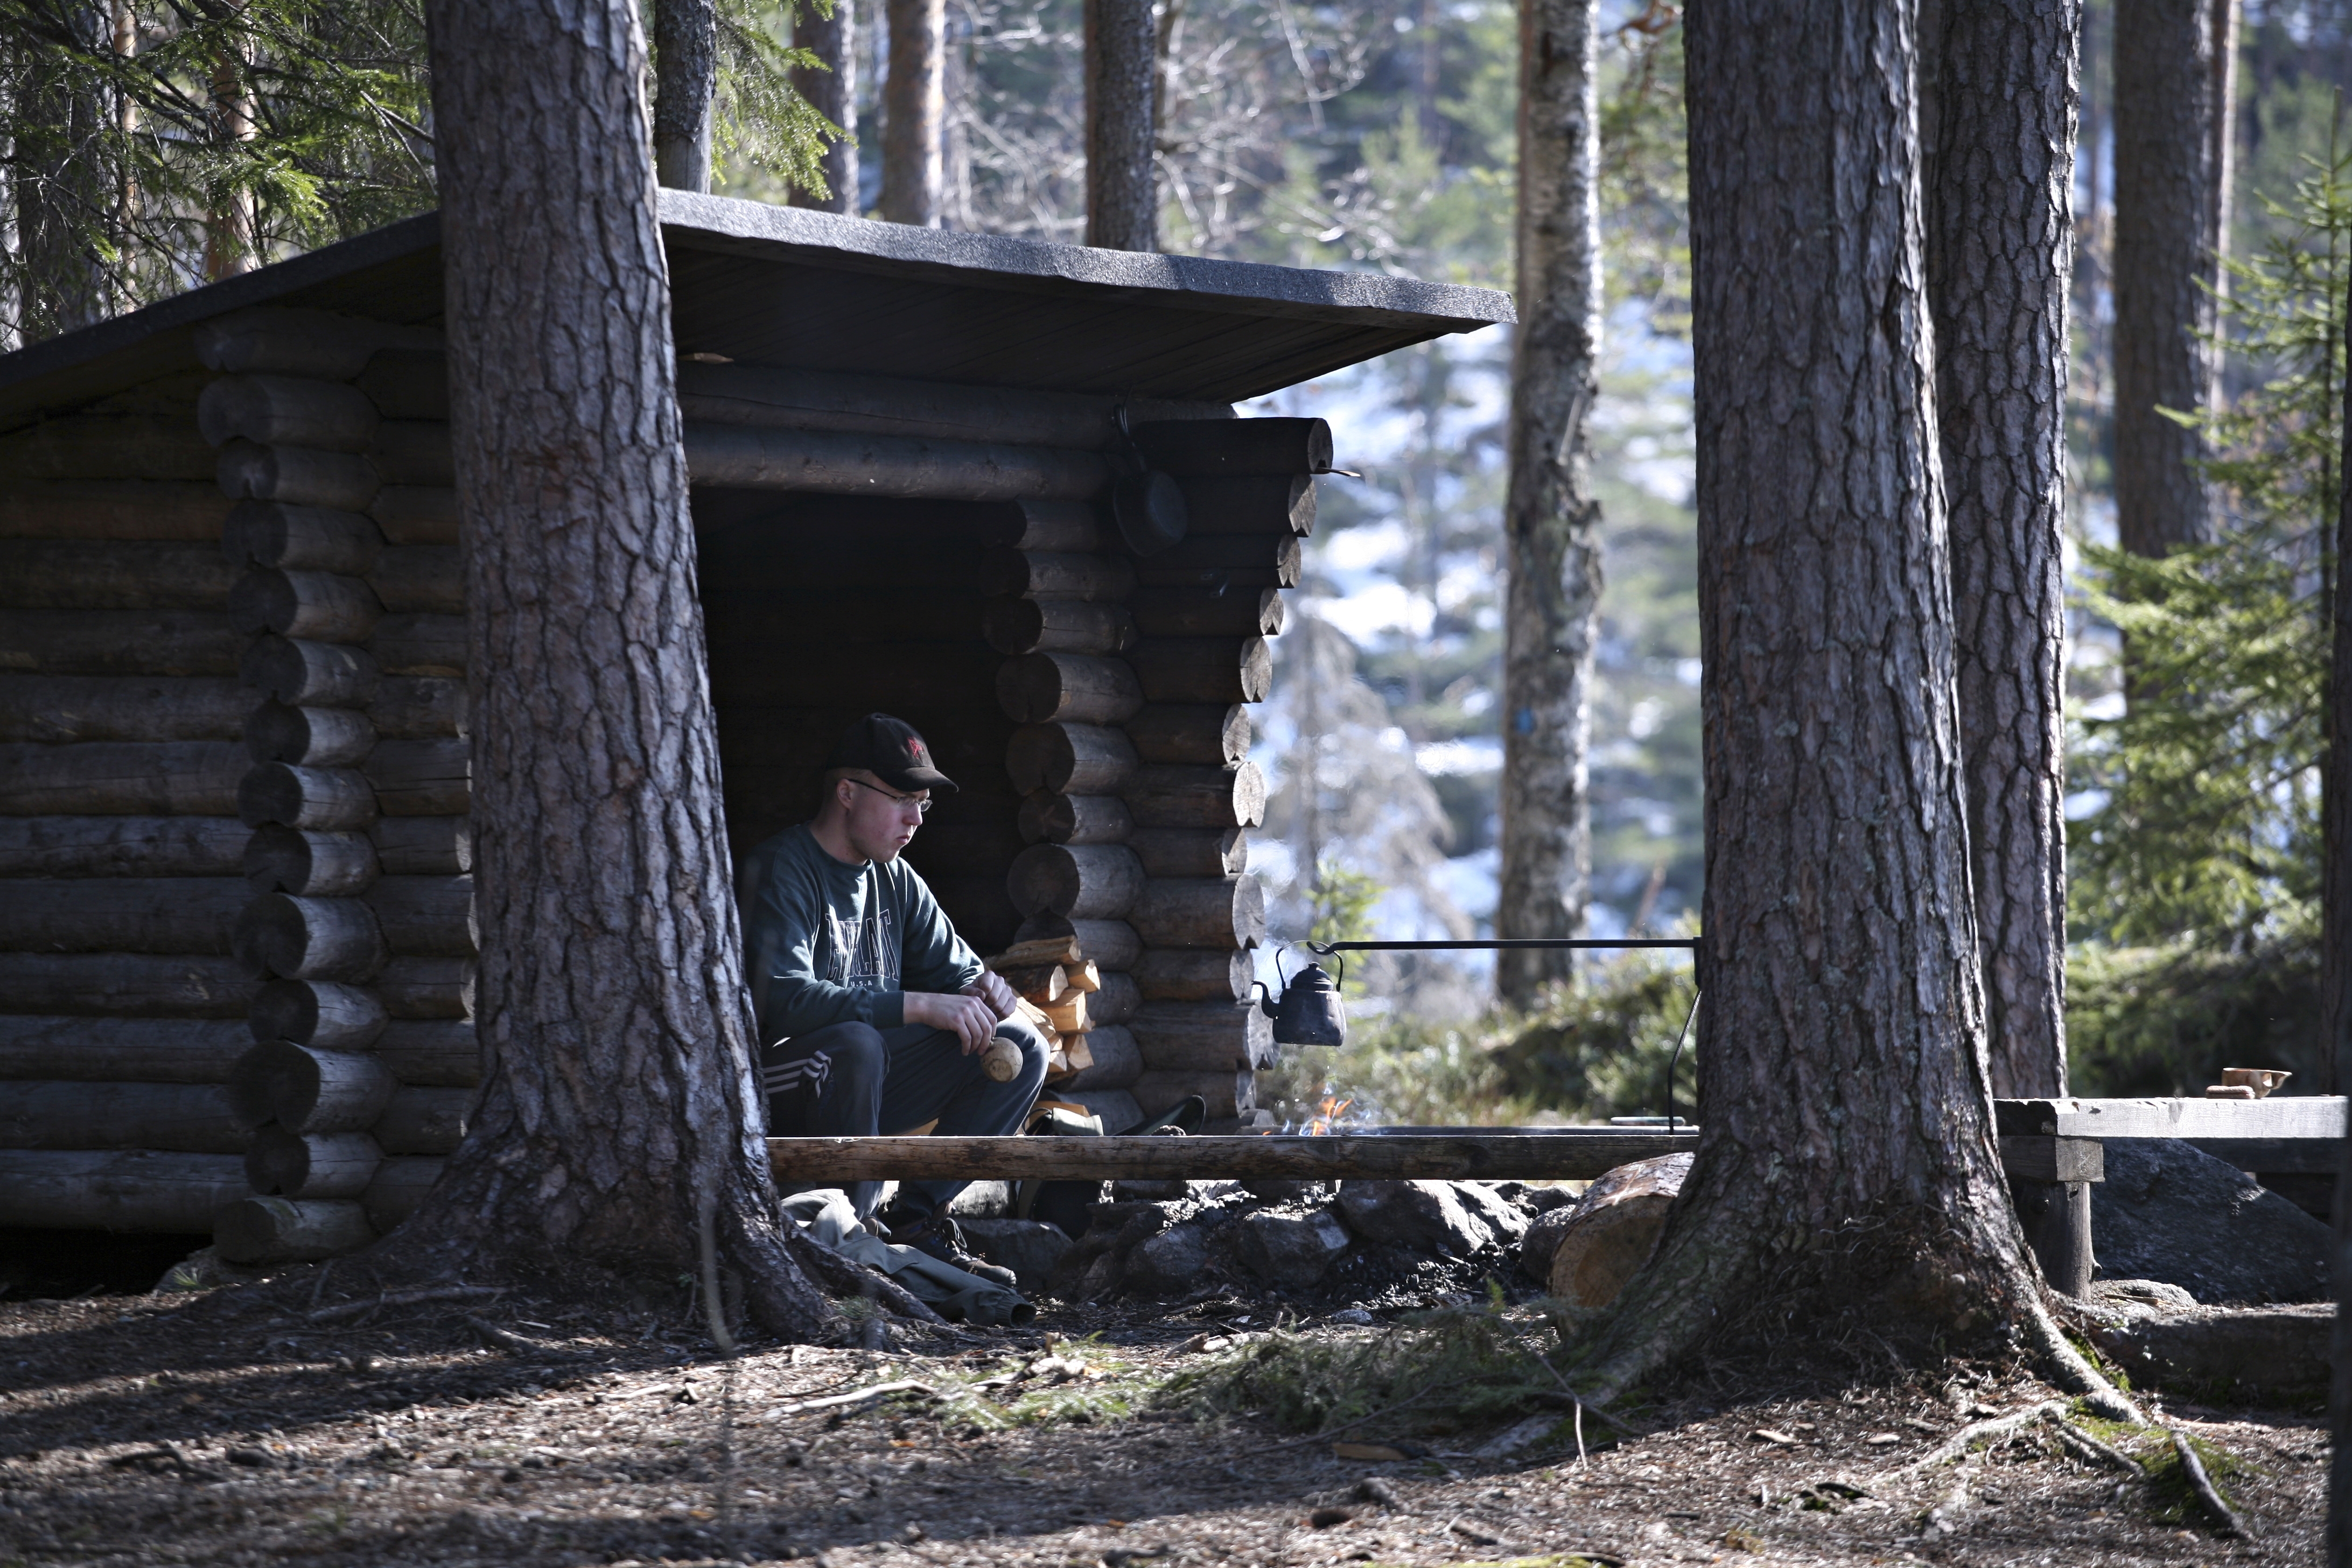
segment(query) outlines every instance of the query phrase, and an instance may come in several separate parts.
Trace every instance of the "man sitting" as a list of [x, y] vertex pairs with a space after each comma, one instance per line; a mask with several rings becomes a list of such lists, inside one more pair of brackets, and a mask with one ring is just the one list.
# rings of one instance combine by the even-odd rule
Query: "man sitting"
[[[959, 938], [921, 878], [899, 858], [938, 794], [958, 787], [934, 766], [923, 739], [901, 720], [874, 713], [850, 726], [828, 761], [817, 816], [763, 843], [744, 860], [739, 886], [772, 1136], [864, 1136], [910, 1131], [934, 1121], [942, 1136], [1018, 1133], [1044, 1081], [1048, 1054], [1040, 1036], [1018, 1016], [1016, 994]], [[946, 1208], [967, 1183], [939, 1181], [905, 1184], [879, 1220], [893, 1240], [1009, 1286], [1013, 1274], [971, 1258]], [[989, 1079], [981, 1057], [995, 1037], [1011, 1041], [1021, 1066], [1007, 1082]], [[880, 1184], [855, 1184], [849, 1193], [861, 1218], [872, 1215]]]

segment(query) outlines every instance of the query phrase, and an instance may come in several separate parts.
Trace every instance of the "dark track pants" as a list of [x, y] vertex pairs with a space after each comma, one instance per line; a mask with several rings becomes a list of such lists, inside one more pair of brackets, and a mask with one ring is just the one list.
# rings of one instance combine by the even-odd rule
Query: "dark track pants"
[[[986, 1078], [978, 1055], [965, 1055], [955, 1033], [916, 1026], [884, 1031], [858, 1022], [835, 1025], [763, 1048], [762, 1064], [821, 1055], [826, 1058], [824, 1072], [768, 1100], [769, 1132], [774, 1136], [860, 1136], [908, 1132], [936, 1120], [940, 1135], [1007, 1135], [1019, 1132], [1042, 1087], [1047, 1063], [1046, 1047], [1033, 1028], [1017, 1017], [998, 1023], [996, 1035], [1013, 1041], [1023, 1053], [1023, 1071], [1003, 1084]], [[943, 1210], [968, 1184], [960, 1180], [901, 1184], [897, 1202], [925, 1215]], [[861, 1218], [871, 1214], [879, 1198], [880, 1182], [844, 1184]]]

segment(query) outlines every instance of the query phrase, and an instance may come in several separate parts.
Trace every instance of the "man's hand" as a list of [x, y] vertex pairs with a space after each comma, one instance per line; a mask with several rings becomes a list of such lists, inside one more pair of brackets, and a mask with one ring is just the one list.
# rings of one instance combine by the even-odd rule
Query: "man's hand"
[[976, 982], [963, 989], [962, 994], [978, 997], [992, 1008], [999, 1019], [1011, 1018], [1018, 1010], [1018, 996], [1007, 982], [995, 973], [983, 971]]
[[976, 995], [909, 992], [903, 994], [903, 1016], [907, 1021], [958, 1034], [964, 1055], [976, 1054], [985, 1048], [993, 1035], [998, 1018], [987, 1003]]

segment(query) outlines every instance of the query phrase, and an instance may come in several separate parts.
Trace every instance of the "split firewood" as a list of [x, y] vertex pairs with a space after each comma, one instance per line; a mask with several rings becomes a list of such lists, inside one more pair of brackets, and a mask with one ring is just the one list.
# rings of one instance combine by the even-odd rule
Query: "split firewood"
[[995, 972], [1018, 994], [1041, 1006], [1048, 1005], [1059, 999], [1069, 987], [1067, 971], [1059, 963], [999, 969]]
[[1001, 974], [1011, 969], [1047, 964], [1076, 965], [1084, 962], [1075, 935], [1037, 939], [1017, 943], [992, 958], [984, 961], [985, 967]]
[[1067, 987], [1072, 990], [1090, 994], [1099, 991], [1101, 983], [1097, 963], [1090, 959], [1065, 965]]
[[1072, 990], [1044, 1010], [1053, 1027], [1060, 1034], [1066, 1037], [1083, 1034], [1089, 1026], [1087, 1015], [1087, 993]]
[[1076, 1034], [1063, 1037], [1060, 1049], [1073, 1072], [1085, 1070], [1095, 1064], [1086, 1034]]

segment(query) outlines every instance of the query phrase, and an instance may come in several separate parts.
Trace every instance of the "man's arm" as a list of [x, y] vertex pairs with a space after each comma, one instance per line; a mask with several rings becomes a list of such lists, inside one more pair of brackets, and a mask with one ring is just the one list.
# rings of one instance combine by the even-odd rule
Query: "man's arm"
[[920, 876], [901, 861], [892, 868], [898, 876], [903, 924], [901, 974], [905, 1016], [908, 1023], [922, 1023], [958, 1033], [967, 1055], [984, 1049], [993, 1035], [995, 1025], [1015, 1010], [1011, 990], [1000, 978], [987, 972], [972, 949], [959, 937]]
[[789, 858], [755, 855], [747, 862], [740, 896], [748, 973], [763, 1044], [842, 1022], [865, 1022], [877, 1028], [892, 1028], [910, 1020], [902, 1016], [900, 993], [849, 987], [818, 978], [814, 956], [827, 911], [820, 891], [794, 872]]

